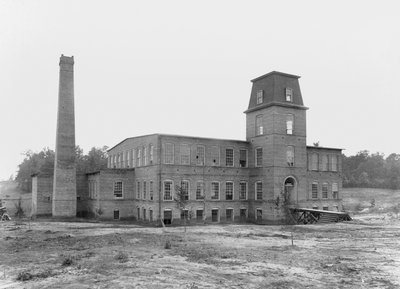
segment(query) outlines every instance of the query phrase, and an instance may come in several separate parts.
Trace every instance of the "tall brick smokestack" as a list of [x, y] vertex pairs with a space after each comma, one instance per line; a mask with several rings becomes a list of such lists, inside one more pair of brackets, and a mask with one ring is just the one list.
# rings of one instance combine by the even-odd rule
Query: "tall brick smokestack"
[[75, 128], [74, 105], [74, 83], [73, 74], [74, 58], [61, 55], [60, 60], [59, 92], [58, 99], [58, 108], [56, 138], [55, 160], [54, 171], [53, 195], [52, 208], [52, 215], [62, 217], [72, 217], [76, 216], [77, 201], [76, 186], [75, 140]]

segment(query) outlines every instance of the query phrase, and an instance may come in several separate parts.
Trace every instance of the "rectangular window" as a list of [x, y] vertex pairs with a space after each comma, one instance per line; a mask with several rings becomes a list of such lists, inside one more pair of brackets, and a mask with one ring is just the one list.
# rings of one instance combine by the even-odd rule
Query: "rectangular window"
[[331, 158], [331, 170], [335, 172], [339, 171], [338, 170], [338, 157], [336, 155], [332, 155]]
[[146, 220], [146, 210], [147, 209], [143, 208], [143, 219]]
[[256, 167], [260, 167], [262, 166], [263, 158], [263, 152], [262, 148], [256, 148], [256, 160], [255, 165]]
[[322, 186], [322, 198], [326, 198], [324, 199], [328, 198], [328, 185], [327, 183], [323, 183]]
[[132, 152], [132, 156], [131, 154], [132, 160], [132, 167], [135, 167], [136, 166], [135, 151], [133, 148]]
[[218, 146], [214, 146], [212, 147], [211, 148], [211, 155], [212, 165], [215, 166], [219, 166], [220, 164], [220, 150]]
[[239, 193], [239, 199], [242, 200], [246, 200], [247, 198], [247, 182], [240, 182]]
[[290, 114], [288, 114], [286, 120], [286, 133], [292, 136], [293, 132], [294, 116]]
[[258, 115], [257, 117], [256, 115], [256, 135], [263, 135], [263, 117], [262, 115]]
[[137, 208], [137, 218], [139, 221], [140, 217], [140, 208]]
[[287, 162], [288, 166], [293, 167], [294, 165], [294, 147], [292, 146], [288, 146], [287, 149]]
[[127, 151], [126, 154], [126, 165], [128, 168], [131, 167], [131, 164], [130, 151]]
[[197, 211], [196, 209], [196, 220], [198, 221], [202, 221], [203, 219], [203, 211], [202, 209], [198, 209]]
[[205, 147], [203, 146], [198, 145], [196, 148], [196, 163], [197, 165], [201, 165], [201, 166], [205, 164]]
[[337, 183], [333, 183], [332, 186], [332, 195], [333, 199], [338, 199], [339, 195], [338, 197], [338, 185]]
[[291, 102], [293, 101], [293, 90], [290, 88], [286, 88], [286, 101]]
[[196, 183], [196, 200], [200, 200], [204, 199], [204, 183], [200, 181]]
[[318, 183], [312, 183], [312, 197], [313, 199], [317, 199], [318, 197]]
[[144, 147], [143, 150], [143, 164], [144, 166], [148, 165], [148, 160], [147, 147]]
[[256, 219], [257, 221], [261, 221], [262, 219], [262, 210], [261, 209], [257, 209], [256, 212]]
[[214, 222], [219, 222], [219, 210], [217, 209], [212, 209], [211, 212], [212, 217], [211, 221]]
[[114, 220], [119, 220], [120, 218], [119, 210], [114, 210], [114, 215], [113, 213]]
[[241, 220], [245, 220], [247, 217], [247, 209], [243, 208], [241, 208], [240, 211], [240, 218]]
[[226, 200], [233, 200], [233, 182], [226, 182], [225, 190], [226, 192]]
[[137, 199], [140, 199], [141, 193], [141, 188], [140, 181], [137, 181]]
[[123, 196], [123, 185], [122, 181], [118, 181], [114, 182], [114, 197], [117, 198], [122, 198]]
[[323, 209], [324, 211], [328, 211], [329, 209], [329, 207], [328, 206], [324, 206]]
[[248, 151], [243, 149], [240, 150], [239, 159], [239, 163], [240, 167], [247, 167], [247, 157]]
[[108, 156], [108, 162], [107, 166], [108, 168], [112, 168], [112, 157], [110, 156]]
[[181, 184], [181, 192], [183, 196], [184, 200], [189, 200], [189, 182], [187, 181], [182, 181]]
[[217, 182], [212, 182], [211, 185], [211, 199], [215, 200], [219, 200], [219, 183]]
[[150, 164], [153, 164], [154, 158], [154, 147], [151, 143], [149, 149], [149, 154]]
[[256, 182], [256, 200], [262, 200], [263, 198], [263, 191], [262, 182]]
[[146, 200], [147, 196], [147, 183], [145, 180], [143, 183], [143, 199]]
[[322, 155], [322, 171], [328, 171], [328, 156], [326, 155]]
[[318, 171], [318, 154], [314, 153], [313, 153], [311, 157], [311, 169], [314, 171]]
[[233, 167], [234, 165], [234, 150], [230, 148], [226, 149], [226, 166], [229, 167]]
[[149, 212], [149, 221], [152, 222], [153, 220], [153, 210], [150, 209]]
[[226, 221], [233, 221], [233, 209], [226, 209]]
[[139, 167], [143, 164], [141, 164], [142, 158], [141, 149], [137, 149], [137, 160], [136, 164], [138, 168]]
[[165, 143], [164, 159], [164, 163], [167, 164], [173, 164], [174, 162], [174, 145], [171, 143]]
[[153, 181], [150, 181], [149, 186], [150, 201], [151, 200], [153, 200]]
[[181, 162], [182, 165], [189, 165], [190, 163], [190, 146], [187, 144], [181, 144], [180, 148]]
[[263, 90], [258, 90], [257, 93], [257, 104], [259, 104], [263, 103]]
[[164, 200], [172, 200], [172, 181], [164, 181]]
[[189, 213], [188, 209], [183, 209], [185, 210], [181, 210], [181, 220], [187, 220], [188, 218]]

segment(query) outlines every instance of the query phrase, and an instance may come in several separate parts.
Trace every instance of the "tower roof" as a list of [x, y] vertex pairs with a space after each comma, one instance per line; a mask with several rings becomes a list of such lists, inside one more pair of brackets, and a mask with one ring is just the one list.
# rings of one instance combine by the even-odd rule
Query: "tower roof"
[[[269, 106], [275, 105], [286, 106], [302, 109], [308, 109], [304, 106], [298, 79], [301, 77], [299, 76], [276, 71], [273, 71], [251, 80], [253, 84], [248, 108], [245, 113], [263, 108]], [[287, 99], [287, 94], [290, 94], [290, 100]], [[259, 99], [261, 94], [261, 100]]]

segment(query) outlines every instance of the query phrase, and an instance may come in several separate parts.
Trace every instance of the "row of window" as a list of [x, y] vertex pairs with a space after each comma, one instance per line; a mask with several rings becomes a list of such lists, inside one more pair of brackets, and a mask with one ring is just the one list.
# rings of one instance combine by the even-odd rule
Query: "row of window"
[[[290, 88], [285, 88], [285, 100], [288, 102], [292, 102], [293, 100], [293, 90]], [[264, 90], [258, 90], [256, 96], [256, 101], [257, 105], [264, 103]]]
[[308, 155], [309, 160], [308, 162], [309, 170], [314, 171], [330, 171], [337, 172], [338, 170], [338, 155], [330, 155], [324, 154], [320, 155], [316, 153], [313, 153]]
[[153, 164], [154, 158], [154, 147], [151, 143], [149, 146], [145, 146], [111, 155], [108, 158], [108, 168], [123, 168], [138, 167], [145, 166]]
[[[328, 190], [329, 184], [327, 183], [322, 183], [321, 188], [321, 192], [319, 192], [319, 186], [318, 182], [314, 182], [312, 183], [311, 192], [311, 198], [314, 199], [322, 198], [323, 199], [327, 199], [329, 198], [329, 194]], [[339, 198], [339, 194], [338, 185], [337, 183], [332, 183], [331, 188], [331, 198], [333, 199], [337, 199]]]
[[[189, 144], [179, 144], [180, 159], [178, 159], [178, 163], [182, 165], [191, 165], [191, 150]], [[163, 160], [163, 164], [175, 164], [175, 158], [174, 154], [175, 150], [175, 145], [172, 143], [164, 143]], [[196, 145], [195, 152], [195, 164], [201, 166], [205, 165], [205, 157], [206, 153], [204, 145]], [[225, 148], [225, 162], [223, 165], [227, 167], [234, 167], [237, 156], [235, 156], [234, 148]], [[212, 161], [211, 165], [216, 166], [221, 166], [220, 155], [220, 148], [217, 146], [212, 146], [210, 149], [211, 161]], [[239, 149], [238, 163], [239, 167], [248, 167], [248, 149]]]
[[[286, 134], [291, 135], [293, 134], [294, 128], [294, 115], [290, 114], [287, 114], [286, 117]], [[256, 122], [255, 120], [256, 126], [255, 124], [256, 130], [256, 135], [262, 135], [264, 134], [263, 115], [256, 115]]]
[[146, 181], [140, 182], [142, 181], [137, 181], [136, 186], [136, 197], [137, 199], [150, 200], [152, 201], [154, 197], [154, 185], [153, 181]]
[[[222, 193], [221, 187], [221, 183], [217, 181], [210, 182], [210, 200], [234, 200], [234, 181], [229, 181], [225, 182], [224, 190]], [[166, 201], [172, 201], [174, 198], [174, 188], [172, 180], [165, 180], [163, 183], [163, 199]], [[203, 181], [197, 181], [195, 189], [195, 200], [203, 200], [206, 198], [206, 194], [205, 185]], [[175, 189], [179, 190], [185, 200], [190, 200], [190, 182], [185, 180], [180, 182], [180, 186], [176, 187]], [[248, 196], [248, 183], [245, 181], [239, 182], [238, 200], [247, 200]], [[263, 186], [261, 181], [255, 182], [255, 194], [256, 200], [263, 200]]]
[[[195, 215], [193, 216], [190, 214], [188, 209], [182, 210], [180, 216], [181, 220], [185, 219], [193, 218], [197, 221], [204, 221], [205, 214], [203, 208], [199, 208], [195, 211]], [[221, 217], [220, 208], [211, 208], [211, 222], [219, 222]], [[165, 224], [171, 224], [172, 220], [172, 209], [165, 209], [163, 213], [163, 220]], [[227, 208], [225, 211], [225, 221], [234, 221], [234, 208]], [[244, 221], [248, 216], [246, 208], [239, 208], [239, 218]], [[255, 212], [259, 219], [262, 218], [262, 210], [257, 208]]]

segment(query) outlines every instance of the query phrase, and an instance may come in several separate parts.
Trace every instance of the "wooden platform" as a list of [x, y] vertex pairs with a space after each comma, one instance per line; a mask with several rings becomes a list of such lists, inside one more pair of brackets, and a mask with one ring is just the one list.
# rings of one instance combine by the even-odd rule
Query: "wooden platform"
[[319, 210], [304, 208], [292, 208], [290, 210], [294, 221], [298, 224], [306, 224], [327, 223], [347, 221], [352, 220], [349, 214], [345, 212]]

